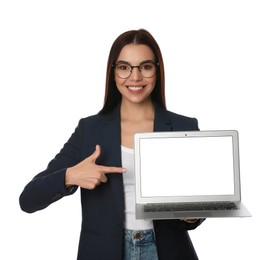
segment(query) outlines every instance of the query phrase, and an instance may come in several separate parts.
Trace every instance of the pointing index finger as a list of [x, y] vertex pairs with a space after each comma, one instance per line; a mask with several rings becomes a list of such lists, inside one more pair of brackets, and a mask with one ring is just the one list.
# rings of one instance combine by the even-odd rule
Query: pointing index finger
[[104, 174], [111, 173], [122, 173], [126, 172], [126, 169], [121, 167], [117, 167], [103, 166], [102, 169], [101, 169]]

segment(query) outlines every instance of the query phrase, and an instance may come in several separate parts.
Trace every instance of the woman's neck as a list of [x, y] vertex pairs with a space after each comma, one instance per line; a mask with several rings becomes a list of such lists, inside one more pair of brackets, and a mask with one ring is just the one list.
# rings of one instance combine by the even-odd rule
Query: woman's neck
[[142, 132], [152, 132], [154, 125], [154, 121], [155, 113], [153, 104], [150, 99], [150, 102], [145, 102], [145, 104], [139, 104], [123, 102], [121, 104], [121, 144], [126, 147], [133, 148], [134, 146], [134, 137], [135, 133]]
[[121, 120], [137, 121], [148, 120], [154, 120], [154, 116], [155, 112], [154, 113], [154, 108], [153, 104], [151, 100], [149, 100], [143, 103], [137, 104], [135, 104], [121, 101]]

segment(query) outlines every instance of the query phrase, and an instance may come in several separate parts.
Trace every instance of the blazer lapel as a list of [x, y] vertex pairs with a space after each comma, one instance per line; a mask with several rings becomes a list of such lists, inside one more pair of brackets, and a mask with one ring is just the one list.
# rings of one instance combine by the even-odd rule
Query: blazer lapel
[[[103, 144], [101, 155], [101, 159], [107, 166], [111, 166], [122, 167], [121, 152], [121, 145], [120, 122], [120, 105], [118, 105], [113, 111], [105, 116], [104, 124], [103, 129]], [[114, 194], [114, 198], [116, 201], [117, 207], [119, 211], [120, 216], [123, 220], [124, 216], [124, 196], [123, 177], [121, 173], [120, 174], [116, 173], [111, 173], [113, 174], [108, 174], [108, 178]]]
[[167, 116], [166, 110], [157, 104], [155, 102], [155, 113], [154, 128], [154, 132], [161, 131], [172, 131], [173, 129], [172, 123], [171, 119]]

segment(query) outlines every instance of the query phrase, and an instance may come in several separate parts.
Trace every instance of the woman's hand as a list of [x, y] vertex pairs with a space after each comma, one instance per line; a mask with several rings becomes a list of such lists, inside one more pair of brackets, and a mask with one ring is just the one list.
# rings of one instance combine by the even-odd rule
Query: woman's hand
[[126, 169], [119, 167], [113, 167], [98, 165], [96, 163], [97, 158], [101, 155], [101, 149], [99, 145], [96, 145], [96, 149], [94, 153], [76, 165], [71, 167], [66, 170], [65, 185], [68, 186], [76, 185], [86, 189], [93, 189], [97, 187], [101, 183], [107, 182], [106, 173], [122, 173], [126, 171]]

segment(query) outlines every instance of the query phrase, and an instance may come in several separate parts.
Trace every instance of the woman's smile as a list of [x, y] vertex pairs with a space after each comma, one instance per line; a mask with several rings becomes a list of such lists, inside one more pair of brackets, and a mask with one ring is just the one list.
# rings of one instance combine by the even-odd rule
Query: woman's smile
[[145, 86], [127, 86], [127, 87], [129, 91], [130, 92], [136, 94], [140, 93], [144, 90]]

